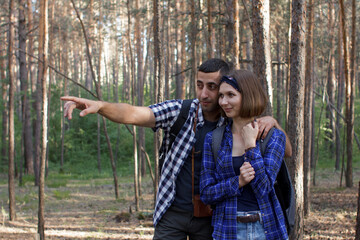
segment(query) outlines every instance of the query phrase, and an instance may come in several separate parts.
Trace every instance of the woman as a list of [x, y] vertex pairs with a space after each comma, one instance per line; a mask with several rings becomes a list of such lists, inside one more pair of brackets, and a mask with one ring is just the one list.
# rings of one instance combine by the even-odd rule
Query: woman
[[267, 103], [267, 97], [258, 79], [252, 72], [245, 70], [235, 70], [227, 76], [222, 77], [219, 89], [219, 103], [227, 117], [232, 119], [226, 127], [216, 159], [214, 159], [212, 149], [212, 132], [208, 133], [205, 139], [200, 186], [201, 200], [207, 204], [215, 205], [212, 222], [214, 229], [213, 236], [215, 240], [224, 239], [228, 240], [233, 239], [288, 239], [288, 237], [283, 214], [273, 186], [283, 159], [286, 139], [282, 131], [275, 129], [267, 145], [264, 156], [261, 155], [258, 141], [256, 141], [258, 133], [258, 124], [255, 118], [265, 110]]

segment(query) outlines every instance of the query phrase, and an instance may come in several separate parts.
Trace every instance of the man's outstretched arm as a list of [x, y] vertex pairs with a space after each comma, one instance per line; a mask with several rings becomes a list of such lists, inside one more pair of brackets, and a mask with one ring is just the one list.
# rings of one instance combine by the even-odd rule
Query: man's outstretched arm
[[70, 96], [61, 97], [61, 101], [66, 101], [64, 105], [64, 116], [68, 118], [68, 119], [72, 119], [72, 113], [75, 108], [81, 110], [80, 115], [83, 117], [89, 114], [97, 113], [105, 117], [114, 122], [125, 124], [129, 124], [146, 127], [155, 127], [155, 117], [152, 111], [149, 107], [138, 106], [134, 106], [129, 104], [123, 103], [113, 103], [102, 101], [97, 101], [81, 98]]

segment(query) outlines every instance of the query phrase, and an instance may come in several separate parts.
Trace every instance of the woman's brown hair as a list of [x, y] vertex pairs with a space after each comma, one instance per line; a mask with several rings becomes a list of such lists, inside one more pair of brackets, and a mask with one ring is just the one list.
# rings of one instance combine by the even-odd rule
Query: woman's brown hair
[[230, 77], [236, 80], [239, 89], [242, 96], [242, 99], [240, 109], [240, 117], [245, 118], [249, 118], [256, 117], [262, 114], [266, 108], [268, 102], [268, 98], [263, 87], [260, 82], [257, 76], [252, 72], [248, 70], [233, 70], [226, 76], [223, 78]]

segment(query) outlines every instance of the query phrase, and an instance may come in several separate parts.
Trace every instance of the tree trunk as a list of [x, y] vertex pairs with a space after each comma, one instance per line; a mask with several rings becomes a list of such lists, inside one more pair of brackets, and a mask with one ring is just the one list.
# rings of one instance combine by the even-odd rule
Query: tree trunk
[[[342, 39], [341, 34], [342, 36], [342, 28], [341, 24], [340, 24], [338, 32], [338, 50], [339, 48], [338, 54], [339, 64], [338, 68], [339, 70], [338, 74], [337, 89], [338, 89], [337, 94], [337, 108], [340, 113], [343, 111], [344, 87], [344, 63], [343, 65], [344, 60], [343, 56]], [[337, 128], [336, 135], [336, 154], [335, 169], [340, 169], [341, 156], [341, 152], [345, 150], [343, 149], [342, 151], [341, 142], [341, 138], [340, 134], [342, 126], [341, 121], [342, 123], [342, 120], [340, 115], [337, 111], [336, 116], [336, 124]], [[341, 18], [341, 16], [338, 17]]]
[[349, 62], [347, 44], [347, 38], [345, 18], [345, 13], [344, 4], [343, 0], [339, 0], [340, 4], [340, 12], [342, 29], [343, 29], [342, 33], [342, 37], [344, 56], [345, 80], [345, 96], [346, 104], [345, 102], [346, 108], [346, 144], [347, 165], [346, 172], [346, 187], [353, 187], [352, 164], [352, 148], [354, 129], [353, 127], [354, 123], [354, 118], [353, 91], [352, 87], [354, 87], [353, 81], [351, 79], [349, 72]]
[[212, 11], [213, 5], [212, 0], [207, 0], [207, 14], [208, 12], [207, 19], [207, 29], [208, 33], [207, 38], [207, 45], [206, 43], [207, 49], [207, 58], [209, 59], [214, 57], [214, 53], [213, 34], [213, 28], [212, 19], [213, 9]]
[[352, 158], [354, 131], [354, 103], [355, 91], [356, 91], [355, 87], [356, 57], [356, 1], [352, 0], [352, 12], [351, 39], [350, 62], [350, 78], [349, 85], [346, 89], [350, 88], [349, 99], [349, 103], [346, 104], [349, 105], [347, 113], [347, 170], [347, 187], [353, 187], [352, 170]]
[[9, 143], [8, 147], [9, 147], [8, 179], [9, 205], [9, 216], [11, 221], [16, 220], [15, 187], [15, 178], [14, 174], [15, 156], [15, 133], [14, 122], [15, 94], [16, 82], [14, 70], [15, 68], [15, 55], [14, 50], [15, 34], [14, 23], [15, 25], [14, 12], [14, 0], [9, 0], [9, 16], [8, 47], [8, 77], [10, 85], [9, 94]]
[[[130, 0], [127, 0], [128, 21], [127, 34], [127, 38], [128, 46], [130, 53], [130, 64], [131, 68], [130, 75], [131, 88], [132, 92], [131, 97], [132, 103], [134, 106], [135, 102], [135, 93], [136, 89], [135, 84], [135, 65], [133, 57], [131, 36], [131, 31], [130, 33], [131, 26], [131, 22], [130, 15], [131, 17], [130, 4]], [[138, 161], [137, 144], [137, 140], [136, 127], [134, 124], [132, 128], [133, 136], [133, 144], [134, 166], [134, 178], [135, 206], [137, 212], [139, 209], [139, 192], [138, 171]]]
[[[54, 64], [54, 56], [53, 58], [54, 53], [53, 49], [54, 49], [54, 27], [55, 6], [55, 1], [57, 0], [52, 0], [51, 5], [49, 9], [51, 10], [50, 14], [50, 18], [49, 18], [51, 26], [49, 36], [49, 42], [48, 47], [49, 51], [48, 55], [49, 55], [48, 61], [48, 65], [52, 66], [56, 66]], [[52, 70], [51, 72], [50, 70], [48, 80], [49, 78], [48, 85], [48, 103], [47, 101], [48, 107], [47, 126], [51, 125], [50, 124], [51, 109], [50, 111], [51, 104], [51, 92], [52, 84], [55, 80], [54, 75]], [[46, 154], [45, 175], [45, 179], [48, 175], [49, 171], [48, 172], [49, 154], [49, 147], [47, 147], [46, 150]], [[65, 13], [69, 12], [68, 11], [68, 7], [65, 8]], [[47, 131], [47, 140], [49, 137], [49, 131]]]
[[335, 16], [334, 2], [328, 2], [329, 12], [328, 17], [329, 21], [329, 25], [330, 49], [329, 60], [327, 82], [327, 94], [329, 103], [326, 110], [326, 117], [328, 122], [328, 126], [327, 137], [324, 139], [328, 139], [329, 149], [330, 155], [333, 156], [335, 148], [334, 146], [335, 142], [335, 124], [334, 111], [330, 104], [334, 105], [335, 103], [335, 80], [336, 82], [335, 75], [335, 38], [334, 34], [335, 26], [334, 22]]
[[[6, 80], [6, 68], [7, 52], [6, 45], [1, 43], [0, 48], [0, 75], [1, 83], [2, 89], [1, 87], [2, 100], [3, 104], [4, 104], [2, 112], [2, 126], [1, 133], [2, 131], [1, 140], [1, 157], [0, 164], [4, 166], [7, 166], [8, 162], [8, 156], [7, 152], [8, 148], [7, 142], [8, 142], [8, 108], [8, 100], [7, 98], [8, 84]], [[5, 32], [1, 32], [3, 33], [0, 33], [0, 38], [2, 42], [5, 42], [6, 36]], [[1, 22], [5, 22], [5, 17], [0, 17]]]
[[231, 61], [231, 62], [235, 62], [234, 53], [234, 37], [235, 33], [234, 24], [234, 1], [237, 1], [235, 0], [225, 0], [225, 8], [226, 6], [225, 16], [226, 20], [225, 21], [225, 31], [226, 33], [224, 37], [223, 37], [226, 42], [225, 49], [225, 59]]
[[304, 103], [304, 91], [305, 69], [305, 40], [306, 18], [306, 0], [293, 0], [292, 5], [292, 20], [291, 24], [292, 28], [291, 35], [291, 47], [290, 70], [290, 82], [289, 105], [289, 116], [288, 120], [289, 126], [288, 131], [288, 135], [292, 145], [293, 151], [289, 166], [294, 185], [296, 205], [295, 224], [293, 232], [289, 239], [303, 239], [304, 213], [303, 205], [304, 199], [304, 191], [303, 186], [304, 182], [303, 175], [303, 158], [304, 136], [303, 126]]
[[[25, 0], [19, 0], [19, 6], [20, 4], [19, 13], [19, 49], [20, 77], [22, 96], [22, 104], [23, 126], [22, 132], [23, 137], [24, 157], [26, 166], [24, 171], [28, 174], [33, 174], [33, 150], [31, 121], [30, 110], [29, 98], [28, 83], [28, 74], [26, 56], [26, 40], [27, 36], [26, 32], [25, 9], [26, 9]], [[22, 169], [22, 166], [19, 167]]]
[[[153, 0], [153, 6], [154, 22], [153, 26], [154, 42], [154, 90], [155, 88], [154, 96], [157, 102], [162, 102], [164, 95], [164, 74], [163, 55], [161, 51], [162, 45], [159, 35], [160, 35], [160, 31], [159, 20], [161, 12], [158, 0]], [[154, 141], [155, 173], [154, 192], [156, 193], [158, 191], [159, 175], [158, 148], [159, 150], [162, 133], [161, 131], [157, 131], [154, 135]], [[154, 194], [154, 202], [156, 202], [156, 194]], [[183, 9], [185, 8], [180, 8]]]
[[304, 180], [304, 215], [307, 216], [310, 212], [310, 202], [311, 198], [310, 191], [311, 173], [310, 169], [311, 161], [312, 132], [313, 128], [312, 123], [312, 115], [313, 81], [314, 83], [313, 74], [313, 64], [314, 54], [313, 41], [314, 19], [313, 0], [308, 0], [308, 7], [307, 11], [308, 15], [308, 23], [306, 41], [306, 52], [305, 73], [305, 77], [304, 116]]
[[252, 3], [252, 12], [253, 16], [252, 18], [253, 45], [253, 66], [254, 72], [258, 77], [267, 93], [269, 98], [269, 103], [267, 108], [265, 112], [266, 115], [272, 115], [272, 107], [273, 103], [272, 90], [271, 55], [270, 48], [271, 48], [270, 41], [270, 11], [269, 0], [253, 0]]
[[45, 166], [46, 160], [47, 138], [47, 126], [48, 106], [47, 93], [48, 71], [47, 73], [48, 67], [48, 0], [41, 0], [40, 3], [39, 35], [39, 74], [38, 78], [40, 79], [42, 92], [41, 100], [42, 106], [42, 123], [41, 146], [41, 156], [39, 176], [39, 199], [38, 222], [38, 231], [41, 240], [45, 239], [45, 221], [44, 217], [45, 207]]
[[102, 170], [101, 165], [101, 116], [99, 115], [97, 115], [97, 167], [100, 174]]
[[[99, 27], [98, 32], [98, 56], [97, 75], [97, 80], [99, 84], [100, 85], [102, 81], [102, 76], [101, 74], [102, 70], [101, 65], [102, 67], [102, 53], [103, 49], [102, 32], [102, 18], [103, 20], [102, 8], [101, 3], [102, 5], [102, 1], [99, 1], [99, 12], [100, 14], [98, 23]], [[101, 119], [98, 115], [97, 120], [97, 164], [99, 172], [101, 172], [101, 123], [100, 121]]]
[[[186, 65], [186, 50], [185, 31], [186, 33], [185, 18], [184, 13], [185, 12], [180, 12], [181, 16], [179, 21], [183, 24], [180, 25], [180, 47], [181, 45], [180, 52], [180, 79], [179, 90], [179, 94], [177, 98], [184, 99], [186, 98], [186, 77], [185, 70], [187, 66]], [[180, 1], [180, 9], [183, 11], [186, 9], [185, 1]], [[157, 81], [156, 78], [155, 81]]]
[[[92, 55], [93, 50], [92, 50], [94, 39], [94, 30], [95, 24], [93, 23], [93, 19], [94, 15], [93, 10], [94, 0], [90, 0], [89, 4], [88, 23], [88, 46], [91, 57]], [[90, 64], [89, 59], [87, 59], [86, 77], [85, 82], [85, 86], [88, 90], [92, 90], [93, 88], [93, 83], [91, 71], [92, 71]]]
[[[34, 64], [33, 65], [34, 59], [33, 61], [32, 57], [29, 57], [28, 66], [29, 78], [31, 86], [32, 93], [35, 93], [36, 89], [35, 69]], [[34, 31], [33, 20], [33, 13], [32, 0], [27, 0], [27, 9], [28, 27], [28, 31]], [[34, 55], [34, 51], [33, 34], [28, 34], [28, 46], [27, 51], [29, 54], [29, 56], [33, 56]]]
[[[138, 91], [137, 96], [138, 101], [137, 105], [142, 106], [144, 105], [144, 87], [143, 64], [143, 49], [141, 41], [141, 25], [140, 11], [139, 0], [136, 0], [135, 3], [136, 14], [135, 15], [135, 44], [137, 59], [137, 83], [138, 83], [137, 87]], [[140, 172], [139, 179], [139, 184], [141, 187], [141, 176], [145, 176], [146, 172], [146, 159], [144, 153], [140, 151], [139, 154], [139, 168]], [[145, 148], [145, 129], [142, 127], [138, 128], [139, 142], [139, 149]]]
[[[35, 177], [35, 185], [38, 185], [38, 168], [39, 160], [38, 156], [39, 154], [40, 136], [36, 132], [41, 131], [41, 127], [39, 130], [39, 126], [41, 126], [41, 123], [37, 124], [37, 120], [32, 120], [32, 126], [29, 128], [33, 135], [33, 147], [32, 145], [33, 151], [33, 170], [31, 171]], [[31, 97], [34, 102], [32, 105], [33, 111], [32, 111], [37, 119], [40, 117], [37, 110], [38, 109], [37, 105], [37, 95], [41, 96], [41, 92], [36, 93], [37, 89], [37, 80], [35, 71], [36, 71], [34, 64], [35, 60], [31, 57], [28, 58], [28, 70], [29, 78], [31, 86], [31, 91], [32, 95]], [[27, 28], [29, 32], [34, 31], [33, 20], [33, 9], [31, 0], [27, 0], [27, 11], [28, 26]], [[27, 36], [28, 40], [28, 44], [27, 51], [29, 53], [29, 57], [34, 55], [34, 41], [33, 34], [28, 34]]]
[[234, 64], [237, 69], [240, 67], [239, 59], [240, 55], [240, 33], [239, 35], [240, 30], [239, 13], [239, 1], [234, 0], [236, 1], [233, 2], [234, 14], [234, 54]]
[[[165, 84], [164, 91], [165, 91], [164, 95], [165, 99], [170, 99], [171, 87], [171, 78], [173, 62], [172, 60], [173, 58], [173, 52], [170, 50], [175, 46], [171, 45], [173, 44], [173, 40], [171, 18], [172, 9], [173, 9], [172, 5], [171, 0], [167, 0], [167, 11], [165, 15], [164, 16], [164, 22], [165, 34], [166, 38], [165, 39], [166, 47], [164, 50], [166, 51], [165, 56], [165, 70], [164, 68], [165, 74]], [[146, 61], [148, 60], [148, 52], [147, 50]], [[147, 74], [146, 73], [144, 69], [144, 74]], [[149, 37], [146, 39], [150, 39]]]
[[[68, 120], [65, 118], [63, 114], [62, 113], [61, 126], [61, 152], [60, 167], [60, 171], [63, 171], [64, 164], [65, 146], [65, 133], [67, 129], [68, 124], [67, 123]], [[62, 72], [66, 75], [70, 74], [69, 73], [68, 52], [68, 44], [63, 44], [61, 53], [61, 59], [59, 60], [62, 67]], [[62, 42], [66, 43], [68, 41], [68, 37], [67, 30], [63, 30], [65, 31], [60, 31], [60, 35]], [[70, 94], [69, 93], [68, 85], [68, 81], [65, 77], [63, 85], [63, 92], [65, 96]], [[65, 9], [64, 8], [62, 12], [62, 13], [65, 18], [67, 11], [68, 13], [68, 7], [64, 5]], [[63, 106], [64, 108], [63, 104], [61, 107], [63, 113]]]
[[277, 29], [276, 34], [277, 43], [276, 44], [276, 52], [278, 65], [277, 66], [277, 85], [276, 104], [277, 108], [276, 109], [276, 118], [280, 126], [282, 125], [283, 114], [281, 108], [283, 101], [283, 81], [282, 77], [281, 64], [280, 65], [281, 59], [280, 54], [281, 50], [280, 43], [279, 29]]
[[195, 4], [195, 0], [191, 0], [190, 2], [191, 8], [191, 32], [190, 36], [191, 52], [191, 65], [190, 86], [189, 98], [194, 98], [195, 96], [195, 81], [197, 70], [197, 51], [196, 47], [197, 37], [197, 20], [195, 17], [195, 12], [196, 8]]
[[356, 227], [356, 229], [355, 240], [360, 240], [360, 181], [359, 183], [358, 195], [357, 210]]

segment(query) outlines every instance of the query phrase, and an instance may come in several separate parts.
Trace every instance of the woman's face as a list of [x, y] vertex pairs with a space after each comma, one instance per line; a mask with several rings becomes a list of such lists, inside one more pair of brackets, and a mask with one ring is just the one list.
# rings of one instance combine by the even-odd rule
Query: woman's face
[[232, 117], [230, 118], [238, 117], [240, 114], [240, 106], [242, 98], [241, 94], [237, 90], [227, 83], [223, 82], [220, 86], [219, 91], [219, 104], [225, 113], [227, 117]]

